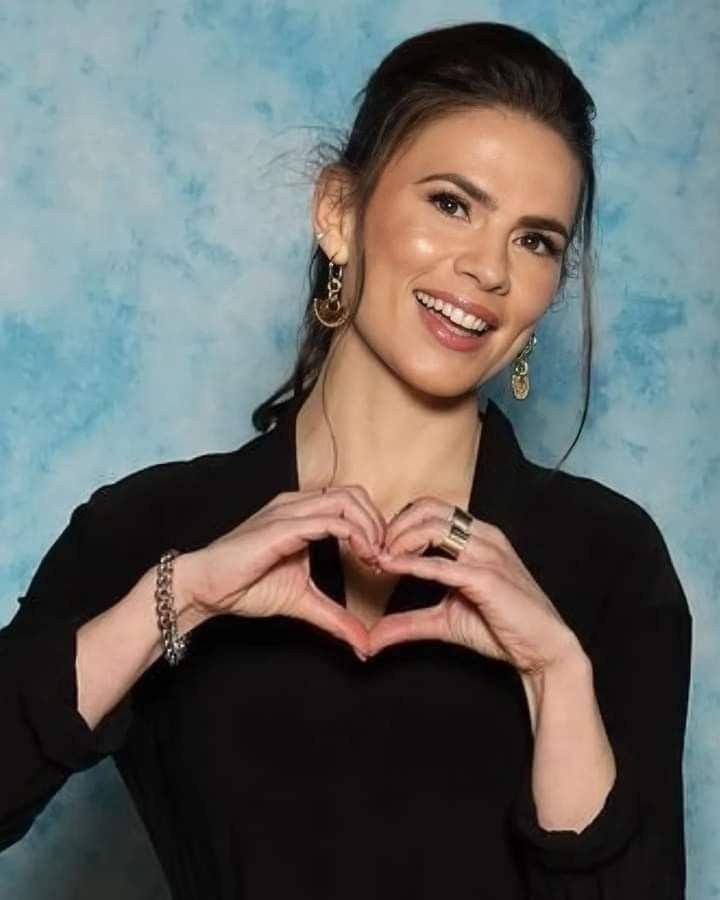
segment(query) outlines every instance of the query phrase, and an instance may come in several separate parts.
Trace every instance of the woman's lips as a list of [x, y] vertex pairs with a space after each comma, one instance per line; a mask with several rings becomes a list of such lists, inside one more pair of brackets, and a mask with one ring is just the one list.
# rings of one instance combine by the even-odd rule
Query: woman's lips
[[431, 311], [423, 305], [421, 301], [415, 298], [416, 303], [422, 322], [439, 343], [448, 348], [456, 351], [469, 352], [477, 350], [485, 341], [487, 335], [491, 333], [491, 329], [487, 329], [481, 334], [474, 335], [468, 334], [461, 334], [449, 327], [453, 324], [445, 320], [442, 316]]
[[417, 290], [430, 295], [445, 302], [447, 302], [460, 309], [465, 313], [469, 313], [481, 319], [494, 329], [499, 327], [499, 319], [492, 311], [478, 303], [468, 298], [461, 295], [457, 295], [444, 291], [436, 290], [429, 288], [418, 288]]

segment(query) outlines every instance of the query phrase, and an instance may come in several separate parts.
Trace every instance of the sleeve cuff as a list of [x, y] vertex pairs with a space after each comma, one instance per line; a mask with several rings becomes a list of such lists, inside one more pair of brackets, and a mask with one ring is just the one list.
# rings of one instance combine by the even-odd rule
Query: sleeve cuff
[[642, 802], [631, 782], [626, 761], [621, 754], [616, 754], [617, 771], [616, 779], [607, 796], [602, 808], [591, 822], [579, 833], [572, 830], [546, 830], [539, 823], [532, 792], [531, 771], [527, 771], [511, 812], [511, 828], [530, 860], [548, 869], [560, 871], [582, 871], [606, 862], [624, 850], [640, 827], [643, 817]]
[[33, 636], [21, 675], [20, 694], [23, 711], [45, 757], [68, 770], [75, 771], [90, 767], [122, 746], [129, 730], [132, 719], [132, 699], [128, 693], [92, 730], [77, 710], [76, 655], [76, 625], [72, 623], [56, 623], [41, 634]]

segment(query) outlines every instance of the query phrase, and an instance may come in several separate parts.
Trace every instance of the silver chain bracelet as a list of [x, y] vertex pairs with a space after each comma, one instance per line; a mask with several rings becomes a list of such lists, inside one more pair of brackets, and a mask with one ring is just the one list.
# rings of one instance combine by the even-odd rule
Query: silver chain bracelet
[[173, 666], [178, 664], [185, 655], [190, 634], [178, 635], [177, 626], [177, 613], [174, 606], [173, 579], [173, 561], [181, 552], [175, 549], [171, 549], [162, 554], [157, 569], [155, 595], [157, 619], [160, 632], [164, 655], [169, 664]]

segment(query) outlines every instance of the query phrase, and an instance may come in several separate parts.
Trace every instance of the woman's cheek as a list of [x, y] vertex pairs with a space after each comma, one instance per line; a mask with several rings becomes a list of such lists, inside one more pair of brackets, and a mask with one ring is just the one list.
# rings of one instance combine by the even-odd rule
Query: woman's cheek
[[388, 234], [386, 246], [392, 254], [395, 262], [400, 263], [411, 269], [418, 267], [422, 269], [435, 260], [441, 258], [444, 252], [443, 241], [435, 234], [430, 233], [427, 229], [411, 228], [397, 230], [393, 235]]
[[440, 255], [440, 247], [437, 239], [422, 233], [414, 236], [409, 243], [409, 250], [415, 259], [422, 262], [428, 261]]
[[432, 210], [418, 204], [416, 196], [408, 197], [390, 188], [386, 191], [378, 193], [368, 212], [365, 235], [371, 243], [367, 245], [379, 262], [379, 269], [389, 264], [395, 272], [401, 266], [405, 275], [413, 276], [415, 267], [424, 267], [448, 250], [448, 237], [442, 234], [442, 222], [439, 229]]
[[543, 261], [530, 259], [518, 262], [510, 272], [510, 290], [505, 300], [509, 319], [514, 320], [518, 330], [533, 327], [548, 310], [557, 293], [559, 282], [559, 275], [555, 267]]

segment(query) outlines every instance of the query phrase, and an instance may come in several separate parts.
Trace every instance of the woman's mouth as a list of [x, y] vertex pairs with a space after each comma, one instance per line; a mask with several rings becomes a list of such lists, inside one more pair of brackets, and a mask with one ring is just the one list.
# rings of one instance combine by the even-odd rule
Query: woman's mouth
[[455, 350], [468, 351], [476, 349], [483, 343], [485, 335], [492, 330], [483, 320], [465, 314], [462, 310], [423, 291], [413, 291], [421, 318], [426, 326], [441, 344]]

